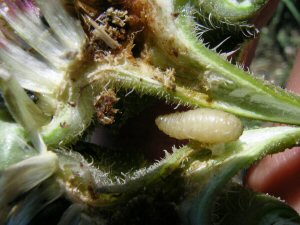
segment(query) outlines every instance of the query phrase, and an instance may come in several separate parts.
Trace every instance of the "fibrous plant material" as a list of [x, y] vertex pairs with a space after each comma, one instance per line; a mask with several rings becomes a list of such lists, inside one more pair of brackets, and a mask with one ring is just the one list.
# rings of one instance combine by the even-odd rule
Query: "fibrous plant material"
[[[258, 31], [250, 21], [268, 1], [187, 1], [183, 0], [83, 1], [2, 0], [0, 7], [1, 20], [0, 49], [1, 68], [0, 75], [1, 95], [6, 105], [0, 104], [0, 125], [2, 134], [0, 138], [1, 173], [0, 178], [0, 222], [4, 224], [41, 224], [45, 217], [57, 218], [53, 224], [120, 224], [142, 224], [157, 223], [166, 224], [171, 217], [181, 224], [221, 224], [224, 211], [216, 207], [218, 195], [222, 189], [238, 171], [248, 166], [265, 155], [283, 150], [296, 144], [300, 139], [299, 127], [262, 128], [243, 132], [243, 125], [237, 116], [296, 125], [300, 124], [300, 97], [255, 78], [249, 73], [226, 58], [238, 50], [238, 45], [256, 35]], [[197, 140], [165, 153], [165, 157], [152, 164], [144, 160], [129, 160], [117, 165], [124, 158], [126, 146], [117, 155], [114, 148], [108, 153], [100, 146], [93, 146], [88, 143], [87, 129], [98, 120], [109, 129], [110, 124], [118, 128], [118, 117], [123, 111], [117, 107], [132, 93], [164, 100], [168, 104], [193, 108], [205, 107], [214, 109], [202, 109], [160, 117], [157, 121], [160, 128], [176, 138]], [[146, 102], [141, 101], [130, 110], [134, 116], [144, 108]], [[288, 214], [277, 219], [286, 221], [286, 215], [296, 216], [294, 211], [284, 205], [282, 210]], [[213, 32], [222, 32], [221, 36], [214, 38]], [[55, 212], [54, 207], [60, 205], [61, 212]], [[145, 209], [145, 214], [136, 213], [139, 209]], [[269, 224], [274, 221], [266, 219], [262, 224]], [[253, 224], [260, 222], [253, 215]], [[220, 217], [215, 216], [214, 212], [220, 212]], [[83, 152], [76, 151], [80, 145]], [[161, 146], [155, 146], [158, 152]]]

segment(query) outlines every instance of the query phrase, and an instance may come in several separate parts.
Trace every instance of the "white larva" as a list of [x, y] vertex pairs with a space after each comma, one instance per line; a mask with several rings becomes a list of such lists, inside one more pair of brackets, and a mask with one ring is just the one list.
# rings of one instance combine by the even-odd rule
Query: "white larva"
[[192, 110], [185, 112], [178, 112], [171, 114], [160, 116], [156, 118], [155, 122], [159, 129], [170, 136], [180, 140], [187, 139], [195, 140], [204, 143], [211, 144], [224, 143], [235, 140], [239, 138], [243, 131], [243, 127], [242, 123], [238, 118], [231, 114], [222, 111], [211, 109], [204, 108], [202, 109], [198, 109]]

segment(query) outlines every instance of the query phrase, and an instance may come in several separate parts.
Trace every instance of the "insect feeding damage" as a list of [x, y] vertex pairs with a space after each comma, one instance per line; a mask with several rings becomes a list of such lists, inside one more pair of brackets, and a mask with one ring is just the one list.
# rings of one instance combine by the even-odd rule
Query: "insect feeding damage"
[[91, 44], [95, 45], [96, 51], [98, 44], [102, 50], [108, 50], [119, 49], [123, 43], [127, 41], [128, 35], [128, 25], [130, 18], [127, 11], [123, 10], [115, 9], [114, 7], [110, 7], [105, 12], [101, 12], [97, 15], [92, 15], [87, 12], [83, 17], [84, 26], [87, 31], [88, 35], [90, 36], [90, 40]]
[[118, 98], [113, 90], [109, 89], [110, 90], [105, 90], [101, 92], [99, 96], [97, 96], [95, 100], [94, 105], [96, 109], [96, 114], [98, 121], [104, 125], [109, 125], [114, 123], [115, 121], [115, 116], [119, 110], [114, 108], [115, 103], [118, 102], [119, 98]]

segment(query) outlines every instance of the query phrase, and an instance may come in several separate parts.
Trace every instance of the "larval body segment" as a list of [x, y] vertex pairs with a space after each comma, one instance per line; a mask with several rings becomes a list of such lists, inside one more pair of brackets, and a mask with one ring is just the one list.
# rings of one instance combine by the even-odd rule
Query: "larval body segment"
[[167, 115], [159, 116], [155, 121], [159, 129], [170, 136], [180, 140], [187, 139], [195, 140], [200, 142], [209, 144], [224, 143], [235, 140], [239, 138], [243, 131], [243, 126], [241, 122], [238, 118], [233, 115], [219, 110], [209, 109], [197, 109], [179, 113], [175, 113]]

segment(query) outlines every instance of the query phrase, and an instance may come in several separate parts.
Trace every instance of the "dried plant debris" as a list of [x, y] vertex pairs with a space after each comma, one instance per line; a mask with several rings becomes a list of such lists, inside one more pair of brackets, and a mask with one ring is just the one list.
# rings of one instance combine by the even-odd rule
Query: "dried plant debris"
[[115, 121], [115, 117], [118, 111], [119, 110], [114, 108], [114, 107], [116, 103], [117, 103], [119, 99], [117, 97], [115, 93], [112, 89], [108, 89], [101, 92], [100, 95], [96, 96], [96, 98], [94, 104], [94, 105], [96, 109], [96, 113], [97, 119], [101, 124], [105, 125], [109, 125], [114, 123]]

